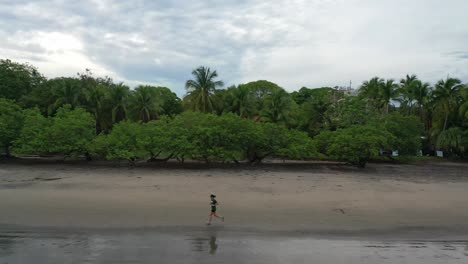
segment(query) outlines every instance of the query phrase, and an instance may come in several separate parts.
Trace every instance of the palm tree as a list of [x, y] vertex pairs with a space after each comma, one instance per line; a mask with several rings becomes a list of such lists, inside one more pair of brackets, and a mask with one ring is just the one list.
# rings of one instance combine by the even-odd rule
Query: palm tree
[[98, 134], [102, 131], [103, 127], [103, 114], [104, 110], [105, 98], [108, 87], [102, 84], [98, 84], [98, 85], [90, 87], [85, 91], [85, 94], [87, 110], [94, 114], [95, 122], [96, 134]]
[[224, 89], [216, 89], [211, 97], [212, 105], [213, 108], [212, 111], [218, 115], [222, 115], [224, 112], [228, 111], [229, 105], [229, 100], [228, 96], [229, 94], [228, 90]]
[[132, 109], [136, 114], [138, 119], [145, 123], [151, 121], [149, 120], [157, 119], [162, 111], [161, 103], [159, 97], [157, 97], [158, 92], [157, 87], [149, 86], [139, 86], [132, 92], [131, 103]]
[[438, 81], [435, 87], [434, 92], [434, 99], [435, 107], [444, 114], [445, 114], [444, 123], [442, 131], [444, 131], [447, 129], [448, 121], [449, 116], [453, 110], [454, 105], [455, 106], [460, 95], [459, 92], [462, 86], [460, 80], [455, 78], [447, 78], [446, 80], [442, 80]]
[[429, 83], [424, 83], [418, 80], [419, 81], [415, 82], [413, 91], [414, 101], [417, 103], [418, 107], [418, 111], [421, 121], [424, 121], [424, 114], [425, 116], [424, 108], [427, 107], [428, 103], [429, 103], [430, 99], [431, 88]]
[[410, 114], [411, 113], [415, 95], [415, 87], [419, 81], [416, 75], [412, 74], [414, 75], [406, 75], [406, 78], [400, 80], [400, 88], [399, 90], [400, 96], [399, 100], [401, 104], [403, 109], [406, 108], [408, 109], [408, 114]]
[[212, 96], [217, 87], [221, 87], [225, 84], [221, 81], [216, 81], [214, 80], [218, 75], [216, 71], [212, 71], [208, 67], [201, 66], [191, 72], [194, 77], [194, 80], [187, 80], [186, 85], [185, 84], [188, 94], [187, 96], [191, 106], [194, 110], [207, 113], [213, 111], [213, 105]]
[[107, 97], [108, 92], [113, 82], [111, 78], [107, 76], [103, 78], [101, 77], [94, 77], [92, 72], [88, 68], [82, 73], [78, 73], [78, 77], [80, 81], [80, 85], [82, 90], [84, 94], [83, 99], [83, 105], [87, 110], [93, 114], [95, 118], [96, 135], [103, 131], [107, 132], [111, 128], [112, 124], [111, 115], [111, 111], [108, 104]]
[[119, 84], [113, 84], [111, 85], [107, 95], [112, 114], [112, 122], [117, 123], [123, 120], [127, 120], [127, 107], [129, 92], [129, 87], [124, 85], [121, 83]]
[[398, 95], [398, 90], [399, 86], [391, 79], [385, 81], [385, 83], [381, 84], [380, 87], [379, 95], [382, 106], [386, 115], [389, 113], [389, 107], [391, 100], [396, 99]]
[[378, 77], [375, 77], [368, 81], [364, 81], [359, 90], [359, 95], [367, 99], [371, 106], [376, 108], [379, 109], [380, 101], [380, 96], [382, 88], [385, 84], [385, 80]]
[[384, 82], [384, 80], [378, 77], [375, 77], [367, 81], [364, 81], [360, 88], [359, 89], [359, 95], [361, 95], [371, 99], [374, 99], [378, 97], [378, 92], [380, 88], [380, 87]]
[[465, 86], [460, 90], [460, 94], [462, 98], [462, 100], [461, 104], [459, 108], [459, 114], [462, 120], [463, 121], [468, 120], [468, 87], [466, 86]]
[[267, 120], [272, 122], [277, 123], [281, 121], [286, 121], [288, 114], [292, 107], [294, 102], [288, 93], [283, 89], [279, 89], [272, 91], [272, 93], [266, 96], [265, 100], [265, 104], [263, 110], [263, 115]]
[[465, 147], [467, 147], [467, 142], [463, 139], [466, 137], [465, 133], [461, 128], [457, 127], [452, 127], [442, 132], [437, 136], [436, 146], [441, 149], [444, 149], [452, 153], [460, 153], [462, 156], [465, 150]]
[[238, 87], [234, 87], [228, 90], [229, 92], [230, 101], [231, 107], [231, 111], [237, 114], [241, 117], [249, 117], [252, 115], [255, 108], [255, 103], [252, 92], [247, 86], [243, 85], [239, 85]]
[[80, 85], [79, 80], [72, 78], [66, 78], [62, 78], [54, 79], [50, 81], [53, 88], [53, 94], [56, 99], [54, 103], [54, 109], [58, 108], [63, 105], [68, 104], [73, 108], [79, 105], [79, 100], [82, 93]]

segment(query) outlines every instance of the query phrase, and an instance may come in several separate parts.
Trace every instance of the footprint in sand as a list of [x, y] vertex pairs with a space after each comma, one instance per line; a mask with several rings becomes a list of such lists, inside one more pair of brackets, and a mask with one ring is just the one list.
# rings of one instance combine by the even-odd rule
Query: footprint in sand
[[334, 209], [333, 210], [333, 211], [338, 212], [340, 212], [342, 214], [346, 214], [344, 209], [340, 208], [336, 208]]

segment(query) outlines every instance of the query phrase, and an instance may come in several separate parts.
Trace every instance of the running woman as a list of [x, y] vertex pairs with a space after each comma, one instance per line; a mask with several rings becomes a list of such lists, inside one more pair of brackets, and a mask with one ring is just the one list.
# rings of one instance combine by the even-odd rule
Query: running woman
[[215, 198], [216, 198], [216, 195], [212, 194], [210, 195], [211, 201], [210, 200], [211, 209], [211, 213], [210, 213], [207, 225], [211, 225], [212, 217], [215, 216], [216, 218], [220, 218], [224, 223], [224, 216], [218, 216], [216, 213], [218, 203]]

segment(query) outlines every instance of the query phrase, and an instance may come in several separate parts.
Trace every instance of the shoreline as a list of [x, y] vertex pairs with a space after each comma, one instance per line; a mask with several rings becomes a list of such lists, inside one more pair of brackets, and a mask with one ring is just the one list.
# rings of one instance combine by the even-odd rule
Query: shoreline
[[175, 226], [131, 227], [68, 227], [46, 226], [30, 226], [10, 225], [0, 224], [0, 234], [5, 237], [13, 237], [30, 236], [30, 234], [48, 235], [81, 235], [129, 234], [136, 235], [163, 234], [181, 236], [212, 233], [221, 234], [226, 237], [245, 237], [265, 238], [274, 237], [278, 238], [299, 239], [303, 238], [314, 239], [338, 240], [399, 241], [425, 241], [429, 242], [460, 241], [468, 242], [468, 225], [461, 227], [434, 227], [423, 226], [415, 227], [407, 226], [385, 229], [360, 229], [352, 230], [330, 229], [302, 230], [286, 230], [264, 229], [260, 230], [252, 227], [214, 226], [207, 227], [203, 225], [197, 226]]
[[227, 168], [240, 169], [260, 168], [267, 167], [292, 169], [296, 168], [301, 169], [313, 168], [317, 166], [324, 166], [342, 168], [365, 171], [369, 166], [378, 165], [386, 165], [403, 166], [407, 165], [420, 166], [430, 165], [431, 166], [463, 166], [468, 168], [468, 160], [430, 157], [427, 159], [405, 161], [378, 159], [370, 160], [365, 168], [360, 168], [343, 161], [331, 160], [287, 160], [271, 158], [266, 159], [259, 163], [250, 163], [246, 161], [240, 161], [239, 163], [229, 162], [224, 163], [215, 161], [207, 163], [199, 160], [186, 160], [182, 163], [174, 159], [153, 161], [145, 160], [137, 160], [134, 165], [125, 160], [92, 160], [88, 161], [84, 157], [80, 158], [68, 158], [64, 160], [62, 156], [45, 156], [28, 155], [8, 158], [0, 158], [0, 165], [28, 165], [32, 166], [51, 165], [82, 166], [117, 168], [168, 168], [207, 169], [214, 168], [223, 169]]

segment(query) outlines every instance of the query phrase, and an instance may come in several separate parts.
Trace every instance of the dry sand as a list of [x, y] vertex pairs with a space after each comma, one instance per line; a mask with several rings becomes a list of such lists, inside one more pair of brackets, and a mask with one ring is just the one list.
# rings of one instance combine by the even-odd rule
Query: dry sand
[[66, 164], [6, 162], [0, 164], [0, 225], [5, 226], [11, 225], [33, 227], [76, 228], [178, 228], [204, 226], [209, 212], [209, 193], [216, 193], [220, 204], [219, 213], [226, 216], [226, 223], [216, 223], [214, 227], [251, 230], [317, 232], [357, 232], [373, 230], [387, 232], [418, 229], [468, 234], [468, 164], [452, 163], [409, 165], [372, 164], [362, 170], [344, 166], [312, 164], [293, 164], [287, 165], [273, 164], [254, 167], [202, 168], [176, 168], [150, 167], [134, 168], [79, 164]]

